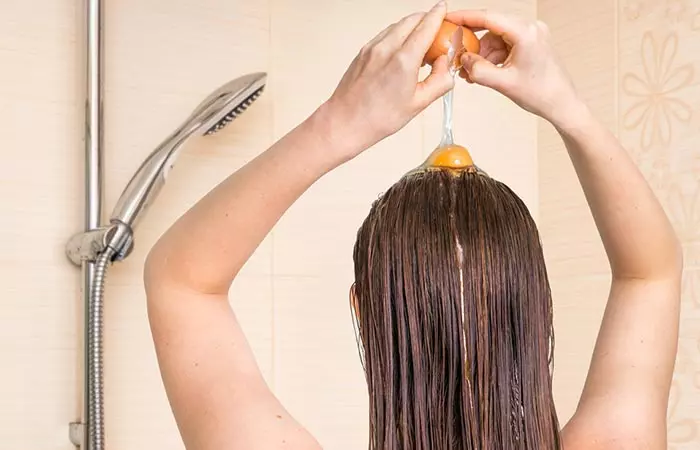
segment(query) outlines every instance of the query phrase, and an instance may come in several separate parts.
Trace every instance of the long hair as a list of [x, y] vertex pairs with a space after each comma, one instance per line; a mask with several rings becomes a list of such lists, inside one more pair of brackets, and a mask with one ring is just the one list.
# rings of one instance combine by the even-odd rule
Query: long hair
[[375, 202], [359, 231], [354, 251], [355, 279], [353, 294], [361, 352], [368, 385], [370, 408], [370, 450], [512, 450], [560, 450], [559, 426], [553, 401], [551, 371], [553, 344], [551, 295], [537, 227], [523, 201], [505, 185], [480, 173], [439, 169], [416, 172], [404, 177]]

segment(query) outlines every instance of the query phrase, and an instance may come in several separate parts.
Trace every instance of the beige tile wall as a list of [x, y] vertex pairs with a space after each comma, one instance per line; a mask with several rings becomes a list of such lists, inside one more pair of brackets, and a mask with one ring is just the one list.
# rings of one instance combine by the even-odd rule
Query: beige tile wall
[[[220, 180], [252, 158], [304, 118], [328, 96], [358, 48], [389, 23], [432, 2], [421, 0], [185, 1], [125, 0], [106, 3], [106, 213], [141, 160], [205, 95], [222, 82], [246, 72], [262, 70], [270, 73], [268, 90], [255, 105], [222, 134], [191, 143], [162, 194], [138, 229], [136, 250], [126, 262], [114, 266], [109, 274], [106, 311], [107, 420], [109, 448], [182, 448], [158, 375], [146, 318], [140, 271], [147, 251], [170, 223]], [[17, 0], [4, 0], [0, 5], [0, 196], [5, 210], [0, 261], [0, 353], [5, 359], [0, 380], [0, 448], [70, 450], [66, 427], [79, 410], [79, 323], [78, 272], [63, 258], [63, 243], [82, 224], [80, 1], [48, 0], [41, 5]], [[282, 400], [330, 449], [364, 448], [366, 437], [366, 394], [347, 304], [351, 273], [351, 250], [354, 234], [372, 199], [430, 152], [439, 139], [440, 105], [435, 105], [401, 132], [319, 182], [285, 216], [249, 262], [232, 289], [232, 301], [254, 347], [263, 372]], [[541, 220], [558, 303], [559, 340], [557, 394], [564, 413], [570, 411], [586, 365], [605, 293], [602, 254], [582, 199], [558, 142], [547, 129], [494, 93], [461, 85], [456, 94], [457, 140], [470, 147], [479, 165], [514, 187]], [[617, 41], [617, 10], [601, 0], [566, 2], [540, 0], [541, 14], [555, 23], [555, 34], [578, 50], [567, 57], [586, 95], [611, 127], [617, 124], [618, 79], [611, 76], [616, 67], [641, 75], [640, 48], [645, 21], [630, 23]], [[683, 358], [672, 437], [679, 442], [696, 440], [692, 393], [698, 378], [698, 337], [690, 327], [697, 283], [690, 272]], [[675, 153], [674, 166], [687, 175], [700, 168], [691, 155], [696, 117], [672, 126], [674, 142], [682, 142], [686, 149]], [[491, 7], [535, 18], [536, 0], [454, 1], [451, 8]], [[692, 208], [694, 185], [688, 180], [677, 208], [689, 243], [697, 239], [697, 211]], [[690, 43], [693, 23], [662, 22]], [[688, 64], [693, 44], [681, 44], [674, 65]], [[630, 129], [628, 142], [641, 133]]]
[[[123, 0], [106, 4], [106, 176], [105, 213], [109, 211], [139, 163], [207, 93], [230, 78], [255, 70], [270, 73], [268, 90], [255, 105], [223, 133], [191, 144], [147, 218], [139, 224], [135, 251], [126, 262], [113, 266], [108, 275], [106, 314], [106, 413], [109, 448], [182, 448], [162, 387], [147, 325], [141, 276], [144, 256], [160, 234], [198, 198], [301, 121], [329, 95], [358, 48], [388, 24], [409, 13], [430, 6], [431, 1], [413, 0], [198, 1]], [[10, 0], [0, 4], [0, 147], [2, 154], [0, 198], [6, 211], [2, 225], [0, 352], [6, 360], [0, 378], [0, 448], [68, 450], [67, 425], [79, 412], [79, 316], [78, 270], [70, 266], [63, 255], [64, 242], [82, 224], [81, 81], [81, 2], [50, 0], [41, 4]], [[366, 443], [366, 393], [348, 307], [348, 291], [351, 281], [351, 249], [356, 229], [376, 196], [429, 153], [439, 140], [440, 105], [435, 106], [397, 135], [320, 181], [291, 209], [250, 260], [232, 289], [231, 299], [253, 345], [264, 374], [286, 405], [331, 449], [361, 449]], [[457, 94], [458, 140], [471, 147], [476, 158], [490, 172], [513, 185], [537, 213], [537, 157], [535, 121], [494, 94], [462, 85]], [[490, 5], [534, 18], [535, 0], [491, 0]], [[452, 7], [481, 7], [476, 1], [454, 1]], [[496, 135], [500, 150], [492, 152]]]
[[[700, 0], [597, 0], [575, 1], [539, 0], [539, 16], [551, 25], [556, 45], [583, 95], [606, 125], [617, 134], [640, 166], [666, 208], [684, 244], [686, 272], [684, 284], [680, 345], [669, 413], [669, 448], [680, 450], [696, 449], [700, 444], [700, 185], [700, 136], [698, 67], [700, 44]], [[564, 419], [572, 413], [583, 382], [607, 293], [609, 275], [603, 251], [563, 146], [550, 127], [539, 125], [539, 189], [541, 225], [556, 305], [557, 344], [555, 386], [560, 412]]]

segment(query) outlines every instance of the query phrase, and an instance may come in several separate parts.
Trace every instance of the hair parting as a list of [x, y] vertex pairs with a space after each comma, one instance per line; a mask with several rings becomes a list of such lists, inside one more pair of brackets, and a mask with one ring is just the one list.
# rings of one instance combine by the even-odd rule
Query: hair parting
[[366, 373], [370, 402], [370, 450], [513, 449], [560, 449], [559, 426], [552, 396], [551, 364], [553, 351], [552, 302], [538, 231], [523, 201], [505, 185], [481, 173], [440, 169], [414, 172], [401, 179], [375, 203], [359, 231], [354, 251], [355, 277], [352, 293], [360, 351]]

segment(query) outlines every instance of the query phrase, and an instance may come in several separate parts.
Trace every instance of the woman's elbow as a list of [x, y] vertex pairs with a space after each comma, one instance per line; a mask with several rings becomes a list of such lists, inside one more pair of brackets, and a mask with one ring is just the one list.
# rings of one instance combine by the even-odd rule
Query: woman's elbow
[[674, 281], [680, 282], [684, 268], [684, 253], [682, 245], [676, 234], [673, 234], [667, 247], [667, 251], [662, 255], [657, 255], [655, 269], [648, 278]]
[[172, 247], [166, 245], [162, 245], [158, 242], [151, 250], [146, 257], [143, 273], [144, 283], [147, 294], [164, 288], [181, 290], [203, 294], [212, 295], [227, 294], [234, 277], [222, 276], [218, 270], [214, 270], [205, 263], [200, 264], [191, 264], [191, 259], [181, 255], [180, 252], [168, 250]]
[[658, 258], [658, 260], [661, 264], [659, 271], [659, 278], [681, 279], [684, 268], [684, 251], [682, 243], [676, 233], [674, 231], [670, 237], [667, 249], [666, 256]]

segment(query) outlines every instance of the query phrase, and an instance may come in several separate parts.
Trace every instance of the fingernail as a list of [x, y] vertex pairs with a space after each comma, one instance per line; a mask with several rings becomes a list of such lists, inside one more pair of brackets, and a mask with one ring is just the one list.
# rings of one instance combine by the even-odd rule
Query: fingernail
[[446, 6], [446, 2], [445, 0], [441, 0], [435, 4], [434, 9], [436, 9], [441, 8]]

